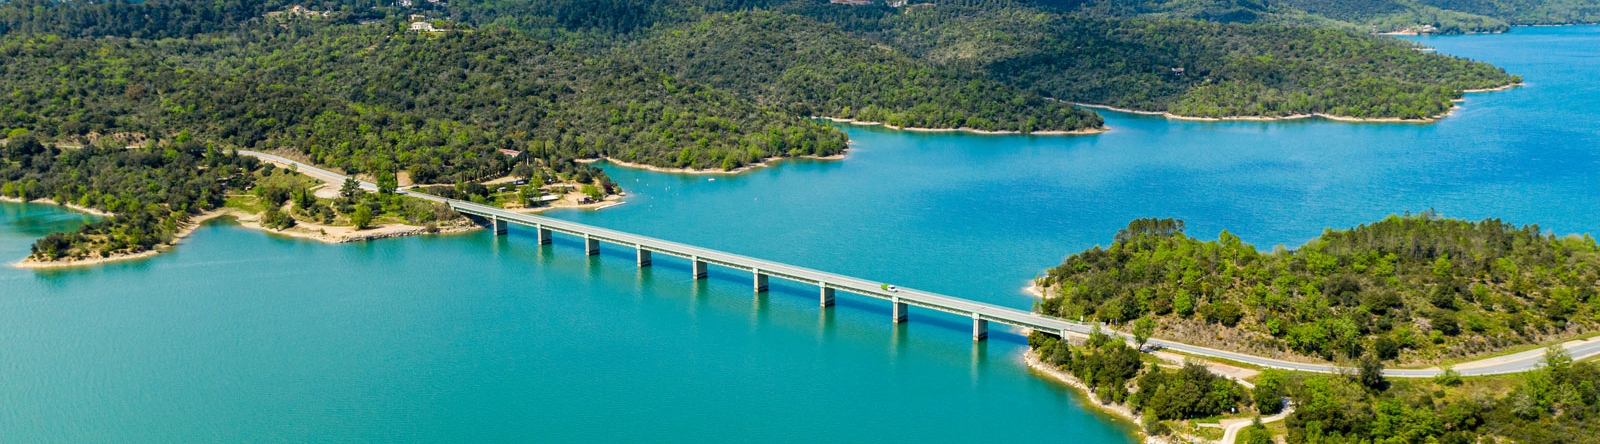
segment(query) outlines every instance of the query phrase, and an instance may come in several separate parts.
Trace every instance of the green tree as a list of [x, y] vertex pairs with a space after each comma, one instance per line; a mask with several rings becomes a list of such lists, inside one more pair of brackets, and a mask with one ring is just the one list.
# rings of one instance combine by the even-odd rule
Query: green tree
[[1364, 356], [1358, 360], [1358, 372], [1355, 379], [1362, 385], [1372, 390], [1379, 391], [1387, 390], [1389, 384], [1383, 374], [1383, 367], [1381, 362], [1374, 356], [1369, 354]]
[[1148, 317], [1142, 317], [1134, 322], [1133, 332], [1137, 346], [1142, 348], [1153, 333], [1155, 328], [1155, 323], [1153, 319]]
[[393, 194], [396, 190], [398, 186], [398, 182], [396, 174], [387, 170], [380, 170], [376, 175], [376, 183], [379, 194]]
[[361, 193], [360, 183], [354, 178], [347, 177], [343, 183], [340, 190], [340, 196], [348, 199], [358, 197]]
[[1253, 424], [1240, 431], [1236, 442], [1243, 444], [1270, 444], [1274, 443], [1271, 432], [1263, 425], [1259, 416], [1253, 419]]
[[357, 230], [363, 230], [369, 228], [372, 222], [374, 217], [372, 209], [368, 205], [360, 204], [356, 206], [354, 213], [350, 214], [350, 220]]

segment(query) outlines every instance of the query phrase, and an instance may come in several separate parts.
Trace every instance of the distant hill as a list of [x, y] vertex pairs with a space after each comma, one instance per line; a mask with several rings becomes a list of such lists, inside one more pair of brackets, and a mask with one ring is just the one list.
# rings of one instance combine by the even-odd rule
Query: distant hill
[[801, 114], [879, 122], [902, 127], [939, 128], [968, 128], [991, 131], [1076, 131], [1101, 127], [1101, 119], [1093, 113], [1062, 102], [1049, 101], [1035, 93], [983, 77], [977, 73], [919, 59], [887, 46], [849, 35], [834, 26], [800, 16], [767, 12], [720, 14], [690, 25], [666, 28], [618, 53], [682, 78], [698, 81]]

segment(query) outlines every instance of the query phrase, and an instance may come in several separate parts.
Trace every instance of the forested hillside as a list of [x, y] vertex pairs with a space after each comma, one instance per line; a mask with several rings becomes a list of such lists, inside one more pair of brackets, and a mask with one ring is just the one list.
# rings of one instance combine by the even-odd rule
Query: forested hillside
[[1329, 230], [1299, 249], [1262, 252], [1224, 231], [1216, 241], [1201, 241], [1184, 235], [1182, 221], [1145, 219], [1132, 222], [1108, 248], [1097, 247], [1071, 256], [1041, 279], [1049, 294], [1038, 306], [1046, 314], [1123, 324], [1151, 318], [1158, 325], [1155, 336], [1197, 341], [1211, 346], [1269, 355], [1339, 361], [1370, 357], [1405, 364], [1434, 364], [1442, 360], [1458, 360], [1593, 331], [1600, 323], [1600, 248], [1592, 237], [1559, 237], [1542, 233], [1537, 226], [1517, 227], [1494, 219], [1471, 222], [1422, 215], [1391, 218], [1346, 230]]
[[[1464, 90], [1500, 87], [1520, 80], [1488, 64], [1417, 51], [1408, 43], [1351, 31], [1360, 27], [1310, 14], [1277, 2], [1102, 2], [995, 0], [916, 1], [905, 7], [834, 5], [821, 0], [765, 1], [698, 0], [699, 7], [663, 10], [661, 4], [634, 0], [607, 0], [605, 10], [625, 10], [633, 25], [609, 32], [598, 26], [598, 5], [567, 7], [567, 0], [557, 0], [532, 9], [570, 12], [512, 24], [598, 54], [621, 52], [677, 74], [749, 92], [751, 81], [726, 76], [732, 69], [746, 70], [748, 78], [772, 80], [758, 90], [765, 94], [823, 91], [816, 85], [791, 85], [782, 79], [795, 66], [817, 67], [820, 60], [857, 60], [887, 57], [844, 47], [876, 47], [923, 63], [883, 66], [919, 77], [929, 64], [956, 74], [978, 74], [1008, 86], [1054, 99], [1197, 117], [1328, 115], [1357, 118], [1426, 119], [1444, 115]], [[692, 11], [724, 11], [758, 7], [831, 24], [842, 33], [816, 28], [796, 17], [784, 17], [782, 29], [751, 16], [722, 16], [713, 26]], [[828, 81], [854, 88], [850, 65], [830, 65]], [[481, 11], [481, 4], [463, 4], [463, 11]], [[992, 102], [969, 102], [969, 106], [994, 106]], [[808, 102], [830, 99], [825, 95], [808, 97]], [[857, 40], [860, 44], [841, 44], [841, 38]], [[897, 89], [903, 85], [874, 79]]]
[[795, 116], [625, 62], [587, 59], [506, 30], [423, 34], [400, 31], [396, 22], [341, 26], [314, 20], [295, 20], [281, 25], [254, 26], [242, 32], [191, 40], [70, 39], [14, 35], [0, 42], [6, 61], [0, 75], [15, 90], [0, 99], [0, 128], [23, 128], [42, 136], [70, 140], [97, 134], [138, 133], [161, 138], [187, 129], [199, 138], [233, 147], [294, 150], [314, 161], [353, 173], [415, 169], [424, 173], [417, 181], [451, 183], [508, 171], [512, 161], [494, 150], [501, 148], [524, 151], [552, 163], [575, 158], [611, 156], [654, 165], [708, 168], [749, 163], [773, 156], [831, 155], [845, 148], [842, 133]]
[[1600, 0], [1417, 0], [1421, 3], [1436, 7], [1497, 18], [1508, 22], [1513, 25], [1550, 25], [1592, 23], [1600, 22]]
[[1287, 0], [1288, 4], [1313, 14], [1353, 24], [1363, 31], [1380, 33], [1429, 34], [1452, 34], [1502, 32], [1509, 30], [1509, 24], [1502, 19], [1466, 12], [1441, 8], [1410, 0]]
[[296, 5], [318, 12], [338, 11], [345, 16], [382, 17], [373, 8], [390, 3], [370, 0], [327, 0], [305, 1], [281, 0], [229, 0], [210, 2], [188, 1], [144, 1], [114, 0], [99, 2], [60, 2], [53, 0], [13, 0], [0, 5], [0, 34], [13, 33], [53, 34], [69, 37], [115, 36], [146, 39], [175, 38], [235, 29], [269, 14], [278, 13]]
[[1197, 117], [1258, 116], [1287, 116], [1313, 113], [1358, 118], [1426, 119], [1446, 113], [1464, 90], [1496, 87], [1521, 81], [1488, 64], [1414, 50], [1407, 42], [1338, 30], [1256, 24], [1231, 24], [1176, 20], [1131, 19], [1119, 20], [1086, 19], [1017, 7], [1004, 0], [965, 0], [899, 9], [885, 8], [824, 17], [849, 29], [880, 38], [917, 56], [955, 66], [973, 66], [999, 81], [1062, 100]]
[[1033, 0], [1034, 4], [1091, 17], [1190, 19], [1227, 23], [1256, 23], [1348, 29], [1371, 33], [1462, 34], [1467, 33], [1504, 32], [1514, 25], [1592, 23], [1600, 19], [1600, 0], [1241, 0]]
[[916, 59], [885, 45], [875, 45], [840, 31], [836, 27], [799, 16], [764, 12], [723, 14], [686, 26], [669, 28], [618, 52], [677, 76], [701, 82], [801, 114], [881, 122], [900, 127], [965, 128], [992, 131], [1073, 131], [1098, 128], [1102, 120], [1095, 114], [961, 70]]

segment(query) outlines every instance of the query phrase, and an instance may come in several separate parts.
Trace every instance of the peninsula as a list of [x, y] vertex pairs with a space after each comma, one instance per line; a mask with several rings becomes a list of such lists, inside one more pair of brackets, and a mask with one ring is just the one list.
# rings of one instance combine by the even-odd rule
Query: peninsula
[[[1426, 213], [1389, 218], [1348, 230], [1329, 230], [1300, 249], [1261, 253], [1224, 230], [1214, 242], [1186, 237], [1182, 220], [1140, 218], [1118, 233], [1112, 244], [1073, 255], [1036, 282], [1044, 295], [1037, 308], [1047, 315], [1099, 321], [1126, 328], [1136, 346], [1166, 338], [1246, 355], [1305, 362], [1355, 362], [1359, 373], [1350, 378], [1273, 370], [1254, 380], [1257, 408], [1263, 416], [1277, 412], [1259, 407], [1286, 395], [1303, 408], [1287, 417], [1291, 442], [1320, 442], [1304, 434], [1339, 433], [1367, 437], [1391, 436], [1397, 429], [1376, 429], [1354, 418], [1390, 415], [1386, 402], [1433, 390], [1450, 399], [1507, 382], [1504, 377], [1467, 380], [1465, 386], [1454, 368], [1479, 367], [1500, 355], [1594, 335], [1597, 324], [1596, 288], [1600, 286], [1600, 248], [1591, 236], [1558, 237], [1542, 233], [1537, 226], [1516, 227], [1494, 219], [1470, 223]], [[1145, 382], [1140, 374], [1136, 358], [1115, 358], [1133, 351], [1122, 340], [1092, 339], [1085, 345], [1068, 347], [1061, 336], [1036, 333], [1030, 341], [1036, 368], [1069, 368], [1104, 403], [1127, 403], [1137, 413], [1145, 399], [1128, 393], [1137, 375], [1136, 394], [1159, 390], [1169, 382]], [[1524, 399], [1547, 387], [1526, 384], [1507, 397], [1480, 400], [1472, 413], [1428, 406], [1406, 415], [1440, 415], [1447, 421], [1472, 420], [1426, 433], [1441, 440], [1458, 433], [1491, 433], [1524, 441], [1544, 441], [1533, 436], [1577, 436], [1585, 427], [1542, 430], [1534, 420], [1556, 410], [1551, 403], [1528, 411]], [[1582, 340], [1550, 347], [1533, 372], [1572, 386], [1593, 386], [1600, 374], [1592, 363], [1573, 363], [1568, 349], [1590, 347], [1594, 341]], [[1437, 365], [1433, 378], [1393, 384], [1401, 393], [1392, 392], [1387, 378], [1405, 371], [1383, 370], [1383, 361], [1399, 367]], [[1144, 421], [1146, 432], [1161, 435], [1177, 424], [1160, 424], [1159, 420], [1201, 418], [1216, 413], [1196, 412]], [[1600, 408], [1598, 403], [1569, 401], [1564, 408], [1579, 412]], [[1340, 399], [1337, 406], [1320, 403], [1325, 399]], [[1387, 421], [1418, 422], [1418, 416]]]

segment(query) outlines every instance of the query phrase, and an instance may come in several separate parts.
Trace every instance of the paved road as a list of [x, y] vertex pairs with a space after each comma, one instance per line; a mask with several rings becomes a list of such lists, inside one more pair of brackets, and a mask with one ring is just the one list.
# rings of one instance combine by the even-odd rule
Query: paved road
[[[596, 239], [613, 244], [676, 256], [826, 287], [985, 320], [1056, 333], [1088, 334], [1096, 325], [1041, 315], [1028, 311], [993, 305], [935, 293], [906, 288], [891, 292], [882, 289], [883, 283], [755, 258], [546, 217], [512, 212], [497, 208], [410, 191], [398, 191], [399, 194], [448, 204], [462, 212]], [[1298, 363], [1192, 345], [1164, 339], [1150, 339], [1149, 343], [1174, 351], [1200, 356], [1225, 359], [1261, 367], [1320, 373], [1338, 372], [1340, 368], [1331, 365]], [[1474, 376], [1516, 373], [1536, 368], [1542, 360], [1543, 348], [1519, 353], [1460, 364], [1454, 369], [1464, 376]], [[294, 165], [300, 173], [335, 184], [342, 183], [347, 176], [279, 156], [249, 151], [238, 152], [284, 165]], [[1600, 354], [1600, 337], [1588, 340], [1570, 342], [1564, 345], [1576, 360]], [[1393, 377], [1422, 378], [1439, 375], [1440, 368], [1422, 369], [1385, 369], [1385, 375]], [[361, 188], [376, 191], [376, 185], [362, 181]]]
[[[1254, 418], [1233, 422], [1226, 425], [1224, 431], [1224, 436], [1219, 442], [1219, 444], [1236, 444], [1239, 433], [1245, 428], [1252, 426], [1254, 423]], [[1295, 407], [1291, 406], [1276, 415], [1261, 418], [1262, 425], [1281, 420], [1293, 413]]]

